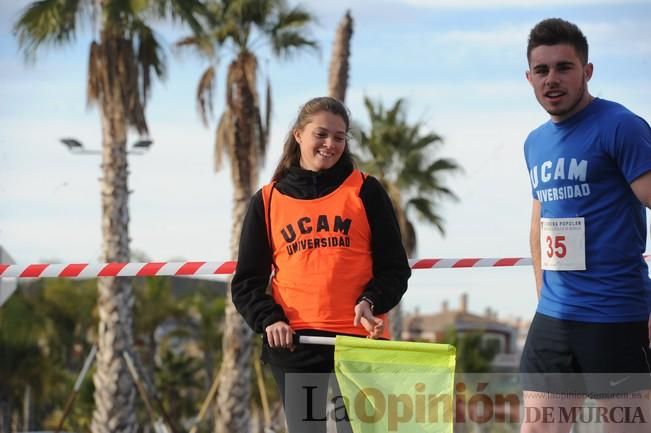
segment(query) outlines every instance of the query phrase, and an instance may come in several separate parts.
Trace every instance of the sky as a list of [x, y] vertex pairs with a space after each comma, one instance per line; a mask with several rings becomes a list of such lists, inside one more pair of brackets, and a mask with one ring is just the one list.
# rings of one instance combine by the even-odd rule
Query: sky
[[[280, 61], [260, 52], [260, 75], [271, 79], [274, 96], [271, 141], [261, 182], [267, 182], [278, 160], [284, 138], [302, 103], [327, 92], [327, 72], [336, 25], [348, 8], [354, 19], [349, 90], [345, 99], [354, 120], [364, 127], [368, 125], [363, 104], [364, 95], [389, 105], [399, 97], [407, 101], [409, 119], [424, 122], [426, 129], [442, 136], [445, 142], [435, 156], [454, 158], [465, 171], [445, 179], [448, 186], [460, 197], [458, 202], [443, 202], [438, 209], [445, 220], [446, 235], [417, 220], [418, 258], [527, 257], [531, 194], [521, 146], [528, 132], [549, 118], [539, 106], [525, 77], [527, 32], [540, 20], [558, 16], [578, 24], [590, 42], [590, 61], [596, 66], [589, 87], [592, 95], [619, 102], [647, 120], [651, 119], [651, 4], [648, 0], [329, 0], [302, 2], [320, 20], [311, 33], [321, 46], [320, 52]], [[92, 34], [82, 29], [71, 46], [40, 51], [34, 63], [26, 63], [10, 29], [28, 1], [0, 1], [0, 243], [19, 264], [97, 262], [101, 252], [99, 176], [99, 155], [70, 155], [58, 139], [75, 136], [89, 148], [99, 148], [101, 137], [98, 111], [86, 108], [86, 58]], [[213, 172], [213, 144], [216, 119], [205, 129], [195, 110], [195, 88], [206, 63], [189, 53], [181, 54], [167, 48], [168, 80], [155, 84], [146, 114], [154, 147], [145, 155], [130, 155], [130, 247], [152, 260], [229, 260], [232, 190], [229, 169]], [[531, 318], [537, 303], [531, 267], [506, 268], [414, 270], [403, 304], [407, 311], [436, 312], [445, 300], [455, 309], [463, 292], [468, 294], [470, 311], [480, 313], [491, 307], [503, 318]], [[216, 112], [223, 110], [225, 68], [231, 53], [224, 52], [217, 78]], [[156, 31], [168, 47], [184, 33], [167, 24]]]

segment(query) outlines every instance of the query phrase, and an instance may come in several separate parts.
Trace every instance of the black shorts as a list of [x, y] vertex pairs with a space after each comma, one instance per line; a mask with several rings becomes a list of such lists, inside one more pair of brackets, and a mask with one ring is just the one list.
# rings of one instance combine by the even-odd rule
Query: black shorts
[[598, 323], [563, 320], [537, 313], [531, 324], [521, 359], [520, 368], [522, 382], [524, 390], [558, 393], [597, 394], [607, 394], [628, 393], [647, 389], [651, 389], [651, 355], [649, 350], [648, 321], [617, 323]]

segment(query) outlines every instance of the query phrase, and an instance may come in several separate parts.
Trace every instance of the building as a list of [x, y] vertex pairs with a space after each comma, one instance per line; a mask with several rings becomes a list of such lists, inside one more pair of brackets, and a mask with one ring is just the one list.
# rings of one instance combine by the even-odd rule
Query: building
[[450, 309], [447, 301], [443, 302], [441, 309], [438, 313], [428, 314], [421, 314], [417, 311], [414, 313], [405, 315], [403, 322], [403, 331], [401, 336], [403, 340], [438, 342], [443, 341], [450, 330], [455, 330], [458, 335], [481, 332], [484, 343], [497, 347], [497, 353], [492, 363], [493, 370], [502, 371], [513, 371], [517, 369], [521, 352], [522, 331], [528, 329], [528, 325], [518, 320], [513, 323], [499, 319], [497, 313], [488, 307], [483, 315], [471, 313], [468, 308], [468, 294], [461, 295], [458, 309]]

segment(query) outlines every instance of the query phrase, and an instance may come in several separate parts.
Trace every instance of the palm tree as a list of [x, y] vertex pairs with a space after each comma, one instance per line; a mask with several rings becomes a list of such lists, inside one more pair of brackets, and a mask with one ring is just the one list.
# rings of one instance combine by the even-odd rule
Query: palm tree
[[[444, 235], [443, 219], [435, 208], [441, 199], [456, 199], [454, 193], [442, 183], [445, 174], [457, 172], [461, 169], [454, 160], [443, 158], [432, 158], [442, 142], [442, 137], [434, 133], [423, 133], [423, 122], [410, 123], [407, 119], [403, 99], [398, 99], [388, 110], [379, 102], [375, 103], [366, 96], [364, 102], [370, 121], [370, 129], [366, 132], [362, 131], [359, 144], [362, 152], [360, 165], [363, 170], [377, 177], [387, 191], [393, 204], [407, 255], [413, 258], [417, 245], [416, 233], [411, 217], [411, 213], [433, 225]], [[391, 332], [394, 338], [401, 336], [401, 318], [399, 305], [390, 313]]]
[[[108, 262], [127, 262], [129, 258], [128, 170], [126, 144], [128, 131], [131, 127], [140, 135], [148, 134], [145, 109], [153, 77], [163, 78], [165, 73], [163, 51], [149, 23], [157, 19], [172, 18], [186, 23], [196, 32], [201, 31], [200, 18], [206, 9], [200, 0], [40, 0], [31, 4], [22, 12], [14, 28], [19, 43], [27, 58], [34, 58], [37, 49], [47, 45], [63, 45], [74, 41], [80, 23], [85, 20], [94, 31], [89, 50], [87, 96], [89, 105], [96, 105], [99, 109], [102, 131], [102, 171], [101, 186], [103, 246], [102, 259]], [[132, 433], [137, 429], [134, 407], [135, 391], [126, 367], [121, 360], [121, 352], [133, 348], [132, 317], [133, 295], [130, 279], [121, 278], [101, 278], [98, 283], [98, 301], [99, 319], [97, 369], [94, 376], [95, 390], [95, 407], [92, 426], [93, 433], [123, 432]]]
[[[241, 225], [249, 200], [257, 186], [259, 169], [263, 161], [268, 138], [271, 102], [269, 83], [267, 81], [266, 114], [263, 121], [257, 87], [258, 58], [255, 51], [263, 44], [268, 44], [274, 57], [288, 57], [306, 48], [316, 48], [317, 44], [306, 35], [307, 27], [315, 18], [300, 6], [288, 7], [284, 0], [222, 0], [215, 3], [214, 8], [217, 24], [206, 37], [191, 37], [181, 40], [177, 45], [193, 47], [211, 62], [199, 81], [197, 96], [199, 112], [205, 125], [213, 109], [213, 98], [216, 76], [217, 53], [223, 48], [232, 50], [234, 57], [228, 65], [226, 75], [225, 107], [216, 132], [215, 149], [215, 169], [220, 170], [223, 153], [227, 154], [231, 164], [231, 173], [234, 190], [232, 218], [231, 255], [234, 260], [238, 254], [238, 243]], [[252, 333], [233, 306], [229, 289], [225, 317], [220, 387], [217, 398], [217, 415], [215, 428], [218, 433], [247, 431], [250, 418], [251, 347]]]
[[349, 71], [350, 44], [353, 33], [353, 21], [349, 9], [340, 22], [337, 28], [334, 41], [329, 70], [328, 87], [328, 95], [344, 102], [347, 88], [348, 87]]

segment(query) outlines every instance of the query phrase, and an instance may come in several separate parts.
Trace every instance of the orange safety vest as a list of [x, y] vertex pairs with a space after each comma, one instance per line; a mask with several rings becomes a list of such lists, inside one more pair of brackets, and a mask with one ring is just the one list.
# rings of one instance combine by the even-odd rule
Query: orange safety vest
[[[334, 191], [323, 197], [307, 200], [293, 198], [279, 192], [273, 183], [264, 186], [262, 190], [268, 238], [271, 244], [274, 269], [272, 280], [272, 297], [283, 309], [293, 329], [319, 329], [343, 334], [368, 335], [363, 327], [353, 325], [355, 302], [373, 276], [371, 249], [371, 235], [365, 209], [359, 194], [366, 175], [354, 169], [350, 176]], [[379, 315], [385, 321], [385, 330], [382, 337], [389, 338], [389, 327], [386, 315]]]

